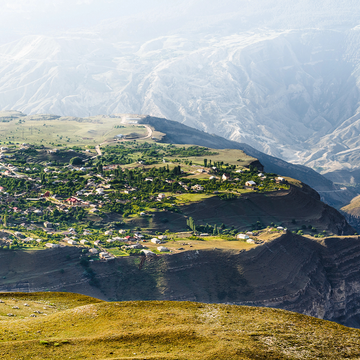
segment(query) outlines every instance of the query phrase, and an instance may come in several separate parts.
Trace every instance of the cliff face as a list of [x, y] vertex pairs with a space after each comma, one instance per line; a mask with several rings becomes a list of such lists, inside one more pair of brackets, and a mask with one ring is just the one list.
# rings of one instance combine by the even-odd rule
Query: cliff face
[[92, 262], [91, 266], [96, 278], [90, 279], [79, 262], [81, 251], [77, 249], [64, 248], [34, 252], [0, 251], [0, 291], [67, 291], [80, 293], [103, 299], [124, 301], [133, 300], [186, 300], [213, 303], [228, 303], [242, 305], [266, 306], [284, 309], [338, 322], [348, 326], [360, 327], [360, 238], [356, 237], [331, 238], [318, 241], [288, 233], [275, 240], [248, 251], [228, 251], [216, 250], [190, 251], [171, 255], [148, 258], [140, 271], [139, 267], [140, 259], [136, 257], [119, 258], [109, 262]]
[[327, 239], [323, 241], [317, 241], [291, 234], [285, 234], [277, 240], [246, 252], [238, 252], [214, 250], [189, 252], [147, 260], [142, 270], [135, 270], [129, 263], [133, 259], [124, 259], [118, 263], [123, 273], [115, 280], [110, 280], [112, 285], [106, 288], [108, 297], [120, 300], [132, 300], [136, 298], [170, 300], [187, 300], [205, 302], [222, 302], [243, 305], [265, 306], [280, 308], [338, 322], [353, 327], [360, 327], [360, 239], [355, 237]]

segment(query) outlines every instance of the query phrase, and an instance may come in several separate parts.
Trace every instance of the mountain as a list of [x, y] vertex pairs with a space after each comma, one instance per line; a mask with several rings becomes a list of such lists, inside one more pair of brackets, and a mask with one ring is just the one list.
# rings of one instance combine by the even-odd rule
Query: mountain
[[138, 11], [122, 17], [114, 10], [113, 18], [100, 20], [92, 26], [55, 33], [34, 33], [0, 45], [0, 108], [19, 110], [29, 114], [44, 113], [79, 116], [120, 113], [139, 113], [168, 118], [235, 141], [247, 144], [258, 150], [290, 162], [307, 165], [324, 174], [342, 169], [356, 169], [359, 165], [359, 63], [360, 45], [359, 8], [357, 2], [352, 0], [318, 0], [314, 2], [302, 0], [290, 6], [288, 1], [225, 1], [220, 4], [214, 1], [190, 0], [177, 5], [167, 5], [156, 1], [152, 7], [138, 7]]

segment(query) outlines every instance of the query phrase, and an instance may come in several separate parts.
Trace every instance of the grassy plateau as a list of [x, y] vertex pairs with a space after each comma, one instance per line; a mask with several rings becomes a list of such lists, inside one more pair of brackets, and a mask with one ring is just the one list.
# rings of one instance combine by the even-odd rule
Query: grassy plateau
[[[187, 302], [148, 302], [142, 301], [109, 303], [85, 296], [68, 293], [2, 293], [1, 297], [0, 310], [0, 359], [344, 359], [358, 359], [360, 355], [360, 330], [348, 328], [337, 324], [290, 312], [274, 309], [227, 305], [206, 304]], [[8, 312], [17, 316], [7, 316]]]

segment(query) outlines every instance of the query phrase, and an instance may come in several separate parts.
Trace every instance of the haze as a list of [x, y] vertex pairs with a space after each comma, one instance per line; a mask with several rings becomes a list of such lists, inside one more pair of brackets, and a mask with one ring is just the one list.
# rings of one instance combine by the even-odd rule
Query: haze
[[0, 108], [18, 110], [28, 114], [43, 113], [77, 116], [120, 113], [138, 113], [164, 117], [241, 142], [245, 142], [262, 151], [291, 161], [309, 165], [323, 173], [341, 168], [357, 168], [360, 159], [358, 138], [360, 134], [359, 97], [360, 69], [358, 65], [360, 46], [359, 20], [360, 8], [357, 1], [347, 0], [302, 0], [295, 3], [287, 0], [223, 1], [195, 0], [171, 2], [162, 0], [150, 1], [89, 1], [25, 1], [2, 1], [0, 18]]

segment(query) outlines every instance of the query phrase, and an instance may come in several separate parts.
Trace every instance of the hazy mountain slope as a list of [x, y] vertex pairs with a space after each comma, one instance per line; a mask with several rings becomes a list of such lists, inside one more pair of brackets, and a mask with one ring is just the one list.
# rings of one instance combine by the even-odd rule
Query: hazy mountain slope
[[359, 134], [360, 30], [357, 26], [360, 10], [356, 1], [319, 0], [314, 2], [303, 0], [291, 5], [286, 1], [230, 1], [221, 2], [196, 0], [174, 5], [154, 4], [153, 8], [146, 7], [136, 15], [102, 21], [90, 28], [50, 36], [33, 35], [0, 46], [0, 108], [20, 110], [30, 114], [42, 112], [78, 116], [119, 113], [140, 113], [169, 118], [233, 140], [246, 143], [257, 149], [286, 160], [308, 165], [322, 172], [345, 168], [356, 168], [359, 164]]

